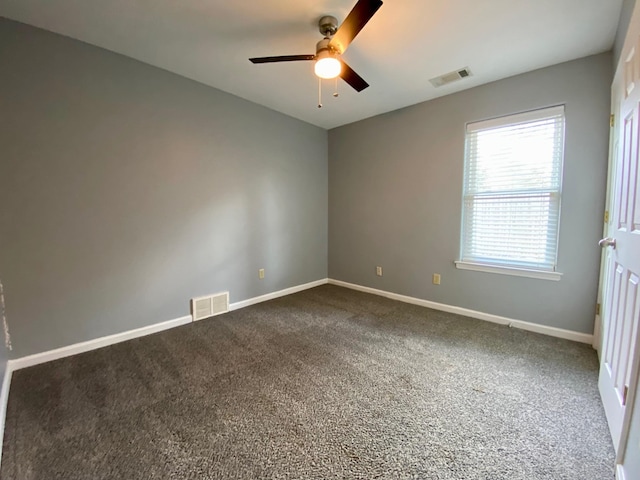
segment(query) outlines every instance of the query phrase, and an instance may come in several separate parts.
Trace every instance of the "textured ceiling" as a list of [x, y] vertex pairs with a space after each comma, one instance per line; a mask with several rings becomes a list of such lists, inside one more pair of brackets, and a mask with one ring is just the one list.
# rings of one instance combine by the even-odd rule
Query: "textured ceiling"
[[[355, 4], [355, 0], [125, 0], [1, 0], [0, 15], [87, 42], [185, 76], [322, 127], [331, 128], [464, 89], [535, 69], [609, 50], [612, 46], [623, 0], [387, 0], [342, 57], [350, 66], [371, 84], [369, 88], [358, 94], [340, 80], [338, 99], [332, 97], [335, 81], [324, 81], [323, 109], [317, 109], [318, 82], [313, 73], [313, 62], [252, 65], [248, 57], [294, 54], [315, 53], [315, 43], [321, 39], [316, 22], [321, 15], [331, 14], [342, 20]], [[472, 71], [473, 77], [436, 89], [428, 79], [466, 66]]]

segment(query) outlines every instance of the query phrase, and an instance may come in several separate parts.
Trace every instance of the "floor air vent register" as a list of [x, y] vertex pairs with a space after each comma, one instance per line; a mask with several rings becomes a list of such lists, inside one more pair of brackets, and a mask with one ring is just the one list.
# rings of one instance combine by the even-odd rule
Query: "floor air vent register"
[[224, 313], [229, 312], [229, 291], [195, 298], [191, 299], [191, 311], [194, 321], [200, 320]]

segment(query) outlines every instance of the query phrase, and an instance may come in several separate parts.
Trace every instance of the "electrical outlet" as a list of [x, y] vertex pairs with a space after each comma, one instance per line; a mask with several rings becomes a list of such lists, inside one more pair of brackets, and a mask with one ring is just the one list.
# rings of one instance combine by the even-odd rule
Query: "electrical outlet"
[[265, 275], [265, 270], [263, 269], [259, 269], [259, 279], [264, 279]]
[[432, 283], [435, 285], [440, 285], [441, 283], [441, 275], [437, 273], [434, 273], [432, 277]]
[[382, 267], [380, 266], [376, 266], [376, 275], [382, 277], [380, 276], [384, 276], [383, 275]]

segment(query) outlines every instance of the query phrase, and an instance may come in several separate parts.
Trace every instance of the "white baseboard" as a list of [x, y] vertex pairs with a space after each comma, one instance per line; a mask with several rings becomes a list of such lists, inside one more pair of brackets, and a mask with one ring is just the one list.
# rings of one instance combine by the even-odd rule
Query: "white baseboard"
[[[188, 315], [175, 319], [136, 329], [79, 343], [56, 349], [8, 361], [0, 393], [0, 442], [4, 433], [4, 426], [10, 386], [13, 371], [96, 349], [128, 340], [148, 335], [187, 324], [193, 321], [192, 316]], [[238, 309], [308, 289], [328, 283], [327, 278], [297, 286], [234, 303], [229, 305], [229, 311]], [[2, 453], [2, 444], [0, 443], [0, 461]]]
[[[380, 290], [337, 280], [327, 278], [300, 285], [230, 304], [228, 309], [231, 311], [295, 293], [329, 283], [335, 285], [381, 296], [400, 301], [425, 307], [475, 318], [535, 332], [585, 343], [593, 343], [593, 335], [545, 326], [471, 310]], [[0, 393], [0, 435], [4, 435], [4, 430], [10, 385], [13, 371], [96, 349], [128, 340], [148, 335], [183, 325], [192, 322], [192, 315], [187, 315], [179, 318], [140, 328], [24, 357], [8, 361]], [[616, 470], [618, 480], [624, 480], [624, 472], [620, 464]], [[0, 461], [2, 453], [2, 446], [0, 442]]]
[[617, 464], [616, 467], [616, 471], [615, 476], [616, 480], [625, 480], [625, 475], [623, 467], [621, 464]]
[[256, 297], [229, 304], [229, 310], [231, 311], [243, 308], [266, 301], [274, 299], [295, 293], [322, 285], [326, 284], [330, 281], [327, 278], [292, 287]]
[[[7, 369], [13, 371], [70, 356], [128, 340], [148, 335], [187, 324], [192, 322], [192, 315], [182, 317], [124, 332], [79, 343], [40, 353], [8, 361]], [[328, 283], [327, 278], [297, 286], [230, 304], [228, 309], [231, 311], [301, 291]]]
[[327, 283], [360, 291], [377, 295], [404, 302], [438, 310], [461, 315], [500, 324], [547, 335], [589, 344], [593, 344], [593, 335], [547, 326], [532, 323], [477, 311], [455, 306], [448, 305], [408, 296], [385, 291], [333, 279], [329, 279]]
[[[593, 344], [593, 335], [546, 326], [458, 307], [407, 296], [350, 283], [326, 278], [233, 303], [228, 306], [230, 311], [237, 310], [245, 307], [281, 297], [319, 286], [328, 283], [381, 296], [408, 303], [510, 326], [530, 331], [589, 344]], [[192, 316], [188, 315], [183, 317], [96, 339], [8, 361], [7, 371], [13, 371], [96, 349], [135, 338], [148, 335], [192, 322]]]
[[106, 346], [118, 343], [135, 338], [148, 335], [187, 324], [192, 322], [192, 316], [188, 315], [175, 319], [132, 330], [79, 343], [40, 353], [27, 356], [8, 361], [8, 369], [14, 371], [54, 360], [100, 348]]

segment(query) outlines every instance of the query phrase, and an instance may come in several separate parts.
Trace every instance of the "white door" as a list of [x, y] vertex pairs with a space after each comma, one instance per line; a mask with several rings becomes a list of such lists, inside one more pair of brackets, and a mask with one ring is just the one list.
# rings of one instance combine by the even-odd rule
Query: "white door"
[[640, 180], [639, 157], [640, 97], [640, 16], [634, 14], [620, 64], [616, 71], [612, 93], [612, 109], [615, 113], [614, 155], [610, 181], [610, 207], [607, 237], [600, 243], [606, 251], [606, 286], [603, 299], [602, 344], [599, 386], [614, 445], [617, 451], [626, 437], [626, 427], [628, 423], [627, 406], [632, 401], [629, 397], [638, 366], [638, 330], [640, 315]]

